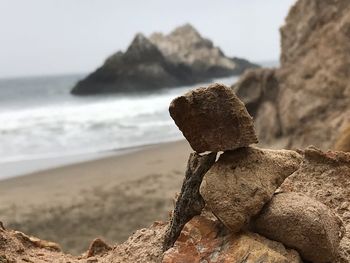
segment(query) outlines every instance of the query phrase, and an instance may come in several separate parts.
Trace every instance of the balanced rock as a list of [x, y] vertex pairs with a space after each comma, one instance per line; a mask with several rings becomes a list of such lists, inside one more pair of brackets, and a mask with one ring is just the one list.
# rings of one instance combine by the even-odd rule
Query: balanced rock
[[255, 133], [252, 119], [244, 105], [235, 94], [232, 89], [220, 84], [213, 84], [206, 88], [199, 88], [191, 91], [173, 100], [170, 105], [169, 110], [171, 116], [194, 150], [199, 153], [207, 151], [211, 151], [216, 152], [221, 151], [232, 150], [240, 147], [244, 147], [257, 142], [257, 138]]
[[254, 222], [255, 230], [266, 237], [281, 242], [287, 246], [295, 249], [299, 252], [303, 259], [316, 263], [320, 263], [333, 262], [337, 254], [340, 241], [344, 234], [344, 228], [341, 220], [330, 208], [314, 199], [300, 193], [292, 192], [287, 193], [281, 193], [274, 196], [271, 201], [267, 204]]
[[302, 158], [297, 152], [286, 150], [266, 150], [249, 147], [223, 153], [218, 160], [206, 174], [201, 185], [200, 192], [210, 210], [233, 232], [237, 232], [247, 225], [252, 217], [258, 214], [263, 207], [272, 197], [275, 191], [283, 182], [286, 178], [299, 168]]

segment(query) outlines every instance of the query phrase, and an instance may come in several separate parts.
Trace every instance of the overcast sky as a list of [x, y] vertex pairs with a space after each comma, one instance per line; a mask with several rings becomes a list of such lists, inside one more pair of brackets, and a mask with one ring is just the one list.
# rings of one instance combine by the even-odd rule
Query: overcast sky
[[280, 52], [279, 39], [279, 27], [284, 23], [284, 19], [295, 0], [215, 0], [116, 0], [0, 0], [0, 77], [22, 76], [71, 73], [84, 73], [93, 70], [103, 62], [107, 56], [118, 50], [125, 50], [136, 32], [142, 32], [148, 35], [155, 31], [167, 33], [177, 26], [188, 22], [197, 28], [202, 35], [209, 38], [228, 55], [242, 57], [255, 61], [277, 60]]

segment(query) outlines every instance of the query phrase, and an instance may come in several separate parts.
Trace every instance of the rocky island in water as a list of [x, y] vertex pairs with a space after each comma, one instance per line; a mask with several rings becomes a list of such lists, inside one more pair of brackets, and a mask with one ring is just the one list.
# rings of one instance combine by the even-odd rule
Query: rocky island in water
[[255, 68], [259, 66], [246, 60], [238, 58], [228, 58], [219, 48], [215, 46], [211, 40], [203, 38], [193, 26], [187, 24], [177, 28], [167, 36], [160, 33], [154, 33], [148, 38], [141, 34], [137, 34], [125, 52], [120, 51], [107, 58], [103, 65], [84, 79], [78, 82], [70, 93], [77, 95], [85, 95], [105, 93], [121, 93], [146, 91], [155, 90], [167, 87], [171, 87], [194, 84], [198, 82], [205, 81], [215, 78], [241, 74], [248, 68]]

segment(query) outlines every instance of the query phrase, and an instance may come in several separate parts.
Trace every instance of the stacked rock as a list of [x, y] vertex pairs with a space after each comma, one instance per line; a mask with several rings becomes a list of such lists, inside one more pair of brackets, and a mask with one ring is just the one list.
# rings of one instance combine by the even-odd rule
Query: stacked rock
[[200, 187], [200, 195], [204, 199], [206, 207], [233, 233], [237, 233], [247, 229], [252, 230], [266, 237], [279, 242], [290, 248], [297, 250], [303, 259], [311, 262], [320, 263], [332, 262], [337, 254], [339, 243], [344, 233], [342, 222], [327, 206], [311, 198], [294, 193], [275, 193], [286, 178], [297, 170], [303, 160], [303, 156], [295, 151], [289, 150], [274, 150], [260, 149], [251, 145], [257, 143], [252, 117], [248, 113], [244, 105], [235, 94], [232, 89], [220, 84], [214, 84], [207, 87], [193, 90], [173, 100], [169, 109], [171, 116], [196, 153], [213, 152], [222, 152], [217, 160], [205, 174]]

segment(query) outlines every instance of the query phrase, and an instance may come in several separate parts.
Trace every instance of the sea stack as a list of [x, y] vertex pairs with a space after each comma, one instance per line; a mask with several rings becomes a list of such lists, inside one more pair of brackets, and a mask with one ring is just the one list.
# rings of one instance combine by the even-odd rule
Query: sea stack
[[89, 95], [105, 93], [125, 93], [148, 92], [165, 88], [187, 85], [210, 80], [214, 78], [236, 75], [240, 74], [249, 68], [255, 68], [259, 66], [243, 59], [227, 57], [219, 48], [215, 46], [211, 40], [202, 37], [199, 33], [193, 26], [187, 24], [177, 28], [167, 36], [160, 33], [155, 33], [149, 38], [140, 33], [136, 35], [128, 48], [125, 52], [120, 51], [107, 58], [103, 65], [83, 79], [79, 81], [70, 92], [75, 95]]

